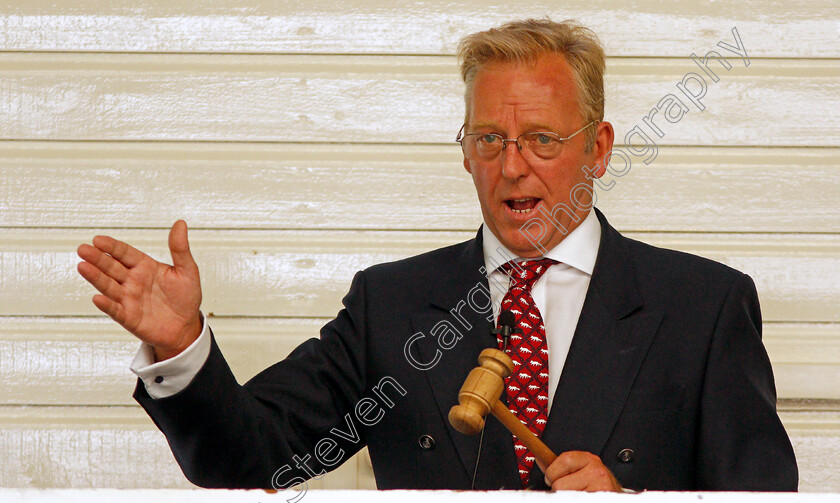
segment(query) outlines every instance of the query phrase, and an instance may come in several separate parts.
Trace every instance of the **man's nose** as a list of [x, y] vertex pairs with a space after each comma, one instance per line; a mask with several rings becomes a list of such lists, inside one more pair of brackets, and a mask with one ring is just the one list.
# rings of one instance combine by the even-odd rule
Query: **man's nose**
[[523, 155], [523, 152], [517, 141], [512, 139], [506, 139], [504, 144], [505, 146], [500, 155], [501, 157], [502, 174], [505, 178], [513, 180], [517, 179], [525, 175], [530, 168], [526, 160]]

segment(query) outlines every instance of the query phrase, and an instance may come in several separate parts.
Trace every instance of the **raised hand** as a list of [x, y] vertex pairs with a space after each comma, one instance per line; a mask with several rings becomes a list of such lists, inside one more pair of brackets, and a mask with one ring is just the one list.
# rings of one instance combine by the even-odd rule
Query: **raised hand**
[[107, 236], [97, 236], [92, 239], [93, 246], [83, 243], [76, 252], [84, 261], [78, 264], [77, 271], [101, 293], [92, 299], [96, 307], [108, 315], [132, 334], [153, 347], [157, 361], [168, 359], [182, 352], [200, 335], [202, 325], [199, 310], [202, 298], [198, 268], [190, 252], [186, 224], [182, 219], [172, 226], [169, 236], [169, 247], [173, 265], [164, 264], [127, 244]]

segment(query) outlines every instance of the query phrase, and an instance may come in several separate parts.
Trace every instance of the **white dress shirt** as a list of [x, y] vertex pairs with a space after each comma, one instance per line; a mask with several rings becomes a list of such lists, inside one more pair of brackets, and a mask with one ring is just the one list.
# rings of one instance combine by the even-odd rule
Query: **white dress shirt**
[[[549, 353], [549, 394], [548, 409], [550, 410], [554, 395], [578, 321], [594, 266], [600, 241], [601, 229], [595, 213], [591, 211], [581, 224], [544, 256], [560, 262], [552, 266], [532, 287], [532, 296], [543, 317]], [[152, 347], [143, 342], [129, 368], [143, 381], [147, 392], [153, 398], [164, 398], [175, 394], [187, 387], [206, 361], [210, 352], [211, 342], [206, 318], [202, 316], [202, 332], [196, 341], [180, 354], [172, 358], [155, 363]], [[488, 277], [494, 315], [498, 317], [499, 307], [508, 288], [509, 280], [507, 275], [495, 269], [510, 260], [518, 258], [505, 248], [485, 226], [482, 235], [486, 271], [491, 271]]]

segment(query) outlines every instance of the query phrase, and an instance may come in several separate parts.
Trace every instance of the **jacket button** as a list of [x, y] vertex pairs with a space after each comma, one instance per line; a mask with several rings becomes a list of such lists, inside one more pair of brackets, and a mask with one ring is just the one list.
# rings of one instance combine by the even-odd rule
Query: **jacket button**
[[435, 447], [435, 442], [434, 438], [429, 435], [425, 434], [420, 436], [418, 441], [421, 449], [426, 450], [433, 450]]
[[634, 457], [634, 451], [631, 449], [624, 449], [619, 452], [617, 457], [620, 462], [625, 463], [629, 463], [633, 461]]

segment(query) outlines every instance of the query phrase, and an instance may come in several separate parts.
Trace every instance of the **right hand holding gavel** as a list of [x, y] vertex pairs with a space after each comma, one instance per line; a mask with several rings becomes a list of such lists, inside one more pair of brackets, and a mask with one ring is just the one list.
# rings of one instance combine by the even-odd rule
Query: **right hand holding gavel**
[[78, 272], [101, 293], [92, 299], [95, 306], [141, 340], [153, 347], [157, 362], [178, 355], [199, 337], [202, 326], [199, 310], [202, 298], [198, 267], [190, 252], [186, 223], [179, 219], [171, 228], [169, 236], [169, 247], [173, 265], [161, 263], [126, 243], [107, 236], [95, 236], [91, 245], [83, 244], [77, 250], [78, 256], [84, 260], [77, 265]]

